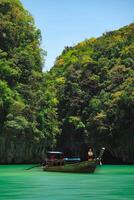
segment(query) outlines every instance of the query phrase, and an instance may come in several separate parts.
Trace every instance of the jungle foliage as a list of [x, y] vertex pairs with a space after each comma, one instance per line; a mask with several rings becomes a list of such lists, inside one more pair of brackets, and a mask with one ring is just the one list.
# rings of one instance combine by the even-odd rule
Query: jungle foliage
[[22, 4], [17, 0], [0, 0], [0, 163], [38, 162], [43, 159], [45, 151], [55, 145], [56, 140], [55, 139], [56, 135], [59, 134], [59, 125], [57, 119], [56, 103], [57, 104], [55, 95], [49, 88], [45, 75], [42, 71], [45, 52], [40, 48], [41, 38], [40, 30], [37, 29], [33, 19], [29, 12], [23, 8]]
[[56, 61], [54, 67], [50, 70], [50, 75], [55, 82], [54, 83], [56, 87], [58, 100], [59, 100], [58, 107], [59, 118], [62, 123], [61, 127], [62, 133], [58, 145], [66, 150], [71, 148], [71, 151], [81, 155], [88, 146], [92, 146], [97, 153], [102, 145], [106, 147], [106, 148], [113, 156], [129, 162], [134, 161], [134, 147], [133, 149], [134, 141], [134, 24], [131, 24], [118, 30], [104, 33], [101, 37], [88, 39], [72, 47], [66, 47]]

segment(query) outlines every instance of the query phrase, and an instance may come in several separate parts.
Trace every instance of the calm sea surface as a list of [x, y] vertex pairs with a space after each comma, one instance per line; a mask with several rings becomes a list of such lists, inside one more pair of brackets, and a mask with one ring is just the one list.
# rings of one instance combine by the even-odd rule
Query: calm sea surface
[[6, 166], [0, 166], [0, 200], [91, 200], [130, 200], [130, 199], [134, 200], [134, 166], [104, 165], [97, 169], [96, 173], [92, 174], [78, 174], [43, 172], [40, 167], [35, 167], [30, 170], [31, 165], [10, 165]]

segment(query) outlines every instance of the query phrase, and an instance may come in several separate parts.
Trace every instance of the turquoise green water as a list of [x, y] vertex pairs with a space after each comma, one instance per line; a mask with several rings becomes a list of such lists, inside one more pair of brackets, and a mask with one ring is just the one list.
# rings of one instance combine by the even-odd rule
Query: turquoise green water
[[120, 200], [127, 200], [134, 199], [134, 166], [114, 166], [106, 165], [102, 166], [97, 169], [96, 173], [92, 174], [78, 174], [60, 173], [44, 172], [39, 168], [34, 168], [30, 170], [26, 170], [32, 166], [28, 165], [10, 165], [8, 166], [0, 166], [0, 200], [61, 200]]

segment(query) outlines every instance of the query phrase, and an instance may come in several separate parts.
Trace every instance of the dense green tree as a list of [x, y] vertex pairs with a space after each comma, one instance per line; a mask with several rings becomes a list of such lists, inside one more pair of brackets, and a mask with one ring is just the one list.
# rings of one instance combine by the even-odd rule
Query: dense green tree
[[[131, 25], [122, 28], [116, 31], [108, 32], [96, 39], [92, 38], [78, 44], [73, 47], [66, 47], [56, 61], [54, 66], [49, 73], [50, 73], [54, 80], [55, 89], [59, 100], [58, 107], [59, 118], [61, 122], [61, 136], [59, 140], [58, 146], [64, 149], [69, 149], [77, 155], [83, 156], [84, 151], [82, 149], [86, 148], [91, 145], [96, 153], [99, 151], [100, 147], [104, 145], [111, 154], [115, 157], [128, 162], [134, 161], [134, 150], [132, 147], [134, 144], [134, 125], [133, 121], [134, 117], [134, 70], [134, 24], [129, 24]], [[62, 86], [56, 82], [56, 79], [64, 79]], [[79, 140], [77, 137], [79, 134]], [[79, 124], [81, 128], [79, 129]]]
[[29, 12], [25, 10], [19, 0], [0, 0], [0, 145], [0, 163], [8, 163], [15, 162], [13, 163], [30, 162], [40, 162], [43, 160], [44, 154], [48, 149], [54, 147], [56, 143], [57, 134], [59, 134], [59, 123], [57, 119], [57, 100], [52, 97], [56, 94], [51, 92], [51, 87], [50, 89], [47, 76], [42, 72], [43, 62], [44, 62], [43, 57], [46, 53], [40, 48], [41, 36], [40, 32], [36, 27], [33, 19]]

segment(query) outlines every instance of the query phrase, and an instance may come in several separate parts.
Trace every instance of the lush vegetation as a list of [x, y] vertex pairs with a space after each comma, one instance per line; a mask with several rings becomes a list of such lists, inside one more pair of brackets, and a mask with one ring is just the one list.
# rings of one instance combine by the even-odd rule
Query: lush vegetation
[[41, 37], [40, 31], [35, 26], [32, 16], [26, 11], [18, 0], [0, 0], [0, 163], [8, 163], [15, 162], [13, 163], [28, 162], [36, 162], [42, 160], [44, 156], [44, 152], [55, 145], [55, 136], [59, 133], [56, 109], [57, 102], [54, 93], [47, 88], [48, 83], [42, 71], [43, 63], [43, 57], [45, 53], [40, 47]]
[[56, 61], [50, 72], [42, 73], [45, 52], [40, 48], [41, 38], [40, 32], [35, 25], [32, 16], [23, 7], [19, 0], [0, 0], [0, 163], [7, 163], [38, 162], [43, 159], [45, 151], [56, 147], [67, 153], [73, 154], [84, 158], [88, 147], [92, 146], [97, 154], [101, 146], [105, 146], [113, 156], [121, 159], [121, 160], [130, 162], [134, 161], [134, 125], [133, 121], [134, 117], [134, 24], [124, 27], [119, 30], [105, 33], [99, 38], [91, 38], [72, 47], [66, 47]]
[[124, 27], [119, 30], [105, 33], [99, 38], [92, 38], [78, 44], [73, 47], [66, 47], [56, 61], [54, 66], [50, 72], [50, 75], [53, 79], [57, 89], [57, 96], [59, 101], [58, 108], [59, 118], [62, 122], [61, 126], [62, 132], [58, 145], [66, 151], [70, 150], [76, 154], [84, 155], [84, 152], [88, 146], [93, 146], [97, 153], [101, 146], [105, 146], [113, 156], [119, 158], [124, 161], [134, 161], [134, 147], [133, 149], [134, 141], [134, 24]]

